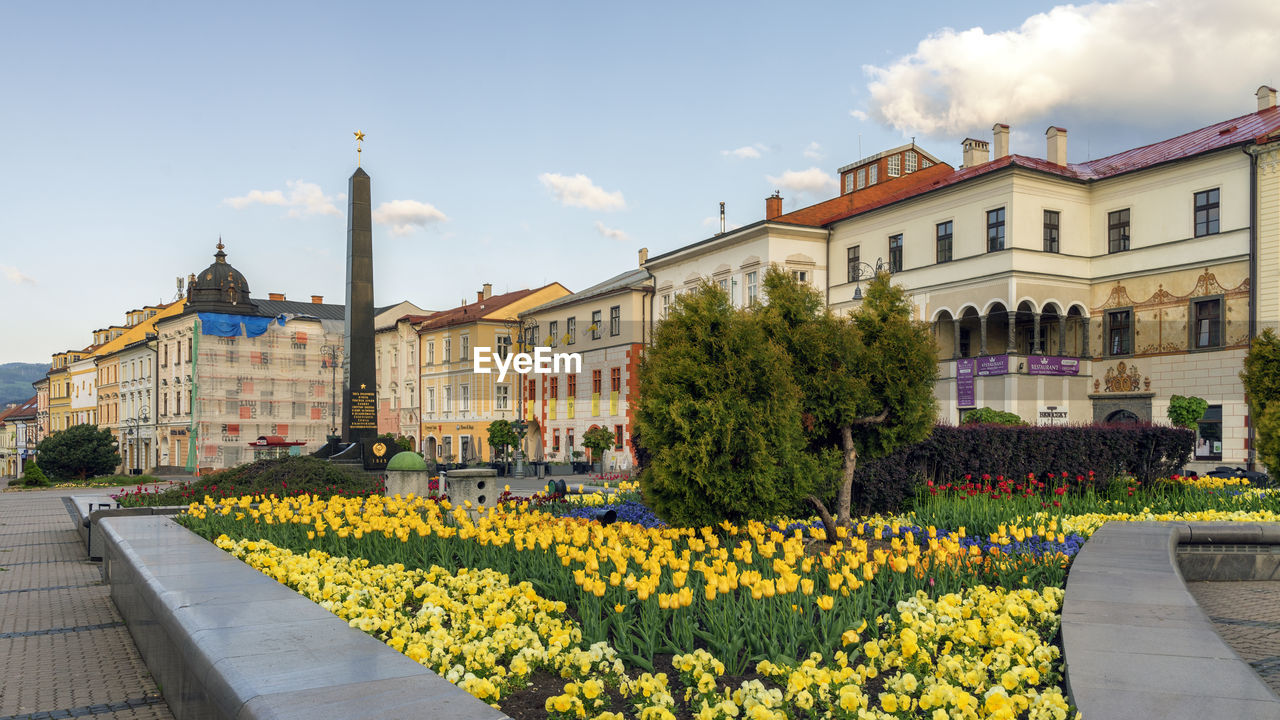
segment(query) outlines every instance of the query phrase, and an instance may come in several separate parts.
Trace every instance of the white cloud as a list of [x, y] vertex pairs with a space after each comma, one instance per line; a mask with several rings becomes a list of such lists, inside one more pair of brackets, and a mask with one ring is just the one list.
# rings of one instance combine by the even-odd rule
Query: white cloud
[[235, 209], [243, 209], [254, 204], [288, 207], [288, 217], [299, 217], [311, 215], [323, 215], [342, 216], [341, 212], [335, 203], [344, 199], [346, 195], [326, 196], [318, 184], [307, 182], [303, 180], [291, 180], [286, 182], [288, 190], [287, 194], [280, 190], [251, 190], [245, 195], [223, 199], [223, 203]]
[[626, 232], [619, 229], [610, 228], [606, 226], [598, 220], [595, 224], [595, 228], [603, 237], [625, 242], [629, 241], [629, 236]]
[[1123, 0], [1111, 4], [1063, 5], [1029, 18], [1016, 30], [988, 33], [979, 27], [961, 31], [946, 28], [920, 41], [914, 52], [883, 66], [863, 66], [869, 78], [870, 114], [877, 120], [905, 132], [962, 134], [984, 129], [996, 122], [1048, 121], [1074, 110], [1151, 125], [1167, 123], [1170, 116], [1195, 116], [1212, 107], [1214, 114], [1251, 112], [1254, 108], [1248, 96], [1260, 83], [1277, 80], [1267, 74], [1276, 70], [1274, 28], [1280, 24], [1280, 4], [1266, 0], [1224, 0], [1190, 3], [1173, 0]]
[[814, 160], [820, 160], [824, 157], [821, 146], [818, 142], [814, 141], [807, 146], [803, 152], [804, 157]]
[[417, 228], [423, 228], [435, 223], [448, 221], [447, 216], [433, 205], [414, 200], [396, 200], [383, 203], [371, 213], [373, 221], [380, 224], [391, 226], [391, 234], [399, 236], [409, 234]]
[[756, 144], [742, 147], [732, 150], [722, 150], [721, 154], [725, 156], [731, 156], [740, 159], [760, 159], [762, 151], [767, 149], [763, 144], [757, 143]]
[[538, 178], [541, 183], [550, 190], [559, 202], [566, 206], [587, 208], [592, 210], [605, 211], [625, 209], [626, 205], [621, 191], [607, 192], [594, 184], [590, 178], [582, 174], [567, 176], [554, 173], [542, 173]]
[[20, 284], [35, 285], [37, 281], [23, 273], [17, 268], [9, 265], [0, 265], [0, 270], [9, 281], [15, 284]]
[[850, 115], [854, 118], [860, 121], [865, 121], [869, 119], [869, 115], [864, 110], [855, 109], [850, 111]]
[[812, 167], [803, 171], [787, 170], [780, 176], [766, 176], [769, 183], [781, 189], [799, 193], [807, 193], [813, 195], [818, 195], [832, 192], [838, 188], [838, 182], [835, 177], [816, 167]]

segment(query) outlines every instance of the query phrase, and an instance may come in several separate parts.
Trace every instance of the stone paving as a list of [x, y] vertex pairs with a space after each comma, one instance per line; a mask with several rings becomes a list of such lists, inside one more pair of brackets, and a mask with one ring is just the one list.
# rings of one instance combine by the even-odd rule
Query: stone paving
[[89, 562], [62, 498], [77, 490], [0, 492], [0, 720], [85, 717], [94, 720], [157, 720], [173, 718], [111, 600], [108, 586], [102, 582], [99, 563]]
[[1216, 631], [1259, 675], [1274, 692], [1280, 695], [1280, 581], [1243, 581], [1239, 582], [1187, 582], [1187, 588], [1213, 623]]

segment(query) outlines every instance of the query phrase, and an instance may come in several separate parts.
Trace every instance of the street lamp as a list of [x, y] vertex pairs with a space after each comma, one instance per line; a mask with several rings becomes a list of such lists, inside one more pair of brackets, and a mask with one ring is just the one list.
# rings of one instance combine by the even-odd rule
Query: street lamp
[[861, 280], [863, 276], [863, 267], [867, 270], [869, 275], [873, 277], [878, 274], [887, 270], [887, 266], [883, 262], [882, 258], [877, 258], [875, 266], [859, 261], [852, 263], [854, 271], [855, 289], [853, 300], [862, 300], [863, 294], [860, 285]]
[[124, 421], [129, 428], [129, 434], [132, 440], [133, 448], [131, 453], [133, 458], [133, 475], [140, 474], [141, 469], [138, 466], [138, 452], [140, 441], [140, 425], [145, 424], [149, 421], [147, 410], [143, 408], [139, 416], [128, 418]]
[[331, 372], [331, 431], [329, 436], [331, 440], [336, 439], [338, 434], [336, 423], [336, 371], [339, 358], [344, 349], [343, 345], [328, 344], [321, 346], [321, 357], [328, 362]]

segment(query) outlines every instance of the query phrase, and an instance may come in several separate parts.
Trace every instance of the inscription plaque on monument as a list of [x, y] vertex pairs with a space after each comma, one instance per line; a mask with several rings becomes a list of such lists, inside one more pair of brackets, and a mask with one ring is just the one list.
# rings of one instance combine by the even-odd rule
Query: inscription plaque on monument
[[376, 395], [374, 391], [353, 390], [349, 394], [348, 400], [349, 414], [349, 429], [371, 429], [376, 430], [377, 426]]

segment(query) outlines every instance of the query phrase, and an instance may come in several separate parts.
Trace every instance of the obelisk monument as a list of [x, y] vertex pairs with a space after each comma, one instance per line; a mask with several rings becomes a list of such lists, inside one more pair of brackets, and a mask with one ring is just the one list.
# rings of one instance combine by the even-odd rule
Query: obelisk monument
[[[376, 436], [377, 432], [373, 292], [370, 176], [358, 166], [349, 181], [346, 296], [343, 376], [345, 398], [342, 437], [345, 442], [355, 442]], [[356, 131], [357, 142], [363, 141], [363, 133]]]

